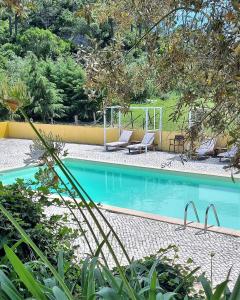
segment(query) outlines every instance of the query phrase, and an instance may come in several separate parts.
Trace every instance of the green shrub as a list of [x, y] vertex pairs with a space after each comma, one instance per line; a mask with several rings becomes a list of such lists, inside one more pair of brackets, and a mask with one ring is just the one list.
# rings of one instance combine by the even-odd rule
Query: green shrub
[[39, 58], [43, 58], [50, 57], [55, 58], [60, 55], [62, 54], [70, 51], [70, 43], [63, 40], [51, 32], [52, 31], [36, 28], [31, 28], [27, 30], [20, 36], [19, 41], [24, 51], [24, 52], [31, 51]]
[[[49, 200], [48, 197], [49, 189], [44, 187], [39, 187], [33, 191], [31, 186], [19, 179], [13, 184], [4, 186], [0, 182], [0, 202], [14, 217], [44, 253], [53, 263], [56, 263], [56, 256], [59, 251], [62, 250], [67, 253], [67, 258], [72, 258], [74, 249], [71, 245], [72, 238], [75, 238], [77, 232], [67, 227], [67, 215], [54, 215], [48, 218], [45, 213], [46, 208], [54, 204], [54, 200]], [[0, 225], [1, 229], [0, 234], [0, 256], [4, 254], [3, 245], [7, 243], [10, 247], [11, 246], [22, 238], [16, 231], [9, 221], [5, 217], [1, 216], [0, 221]], [[23, 244], [18, 247], [18, 256], [24, 261], [32, 260], [32, 252], [26, 244]]]
[[[182, 300], [191, 299], [198, 300], [202, 299], [197, 293], [193, 294], [191, 289], [194, 276], [189, 273], [185, 274], [173, 265], [164, 262], [163, 258], [152, 257], [138, 261], [134, 261], [128, 266], [124, 268], [124, 272], [133, 290], [137, 300], [154, 299], [152, 300], [163, 299]], [[61, 251], [58, 257], [58, 271], [64, 279], [66, 285], [72, 293], [73, 299], [107, 299], [130, 300], [131, 298], [125, 288], [121, 288], [122, 281], [117, 271], [103, 266], [97, 256], [85, 259], [77, 268], [69, 268], [69, 263], [65, 261]], [[58, 285], [56, 279], [52, 277], [47, 268], [39, 261], [34, 261], [23, 264], [19, 263], [21, 266], [21, 270], [17, 269], [15, 264], [12, 258], [17, 256], [6, 246], [4, 246], [8, 258], [11, 264], [5, 272], [7, 277], [14, 285], [19, 296], [30, 297], [34, 292], [29, 288], [26, 280], [21, 277], [23, 272], [30, 272], [35, 279], [33, 284], [48, 297], [50, 297], [45, 299], [58, 299], [54, 293], [54, 288]], [[3, 280], [0, 272], [0, 293], [5, 291], [1, 287]], [[167, 252], [170, 248], [161, 250], [162, 254]], [[151, 288], [151, 284], [156, 280], [156, 286]], [[150, 294], [155, 294], [155, 297], [150, 298]], [[49, 289], [47, 294], [46, 291], [47, 286]]]

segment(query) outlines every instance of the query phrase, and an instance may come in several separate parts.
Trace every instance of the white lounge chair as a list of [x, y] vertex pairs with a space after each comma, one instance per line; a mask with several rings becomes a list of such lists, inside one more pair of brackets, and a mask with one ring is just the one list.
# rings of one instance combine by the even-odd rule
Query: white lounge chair
[[202, 157], [207, 155], [212, 154], [214, 153], [214, 149], [216, 144], [216, 139], [212, 138], [211, 138], [204, 140], [200, 145], [195, 151], [195, 153], [198, 157]]
[[148, 148], [151, 147], [154, 141], [155, 133], [149, 132], [145, 134], [141, 142], [142, 143], [127, 146], [127, 148], [129, 151], [130, 154], [131, 150], [135, 151], [139, 150], [140, 151], [144, 149], [145, 149], [146, 152]]
[[236, 155], [238, 151], [238, 147], [235, 145], [233, 145], [228, 151], [221, 153], [220, 152], [217, 156], [219, 157], [219, 160], [220, 162], [223, 158], [227, 159], [231, 159]]
[[124, 130], [123, 130], [120, 136], [118, 141], [114, 142], [112, 142], [106, 143], [106, 150], [108, 150], [108, 148], [117, 148], [124, 147], [128, 145], [133, 132], [132, 131]]

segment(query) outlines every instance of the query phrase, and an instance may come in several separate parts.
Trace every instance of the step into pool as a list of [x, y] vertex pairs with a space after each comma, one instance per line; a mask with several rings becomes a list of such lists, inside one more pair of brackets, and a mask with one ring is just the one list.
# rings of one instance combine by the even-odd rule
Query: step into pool
[[[207, 206], [212, 203], [216, 206], [220, 222], [221, 227], [223, 227], [240, 230], [240, 181], [234, 183], [231, 179], [212, 176], [207, 176], [187, 173], [136, 167], [72, 159], [65, 159], [63, 163], [68, 167], [95, 202], [118, 207], [142, 211], [148, 213], [164, 216], [183, 219], [185, 205], [190, 201], [194, 201], [198, 211], [201, 223], [204, 223], [204, 217]], [[14, 182], [16, 178], [32, 179], [37, 169], [36, 167], [28, 167], [2, 172], [0, 172], [0, 179], [5, 185]], [[209, 224], [216, 224], [212, 211], [209, 214]], [[189, 210], [189, 220], [195, 220], [191, 207]]]

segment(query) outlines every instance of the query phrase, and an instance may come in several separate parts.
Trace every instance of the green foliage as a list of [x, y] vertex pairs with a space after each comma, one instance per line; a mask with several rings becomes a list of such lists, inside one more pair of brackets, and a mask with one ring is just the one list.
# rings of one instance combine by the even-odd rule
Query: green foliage
[[0, 45], [4, 45], [3, 44], [8, 42], [9, 40], [8, 24], [9, 23], [5, 20], [0, 20]]
[[41, 118], [43, 122], [47, 122], [51, 118], [56, 118], [60, 117], [64, 115], [64, 106], [62, 102], [62, 98], [60, 93], [55, 84], [47, 79], [47, 77], [42, 74], [37, 64], [37, 60], [32, 56], [31, 64], [30, 75], [27, 83], [29, 88], [30, 93], [32, 97], [32, 102], [28, 109], [29, 113], [33, 112], [37, 116]]
[[[123, 283], [118, 273], [103, 266], [101, 264], [97, 256], [92, 258], [87, 258], [79, 265], [80, 273], [73, 273], [73, 278], [67, 275], [69, 271], [68, 264], [63, 258], [63, 253], [60, 252], [58, 258], [58, 273], [72, 292], [73, 299], [93, 299], [95, 295], [99, 299], [119, 299], [126, 300], [131, 298], [127, 291], [123, 286]], [[176, 282], [171, 288], [172, 293], [166, 285], [168, 279], [172, 277], [175, 269], [166, 264], [162, 263], [159, 269], [160, 260], [152, 257], [151, 265], [145, 264], [145, 261], [139, 262], [134, 262], [126, 268], [127, 277], [133, 289], [137, 300], [151, 299], [155, 300], [160, 297], [169, 297], [175, 300], [187, 298], [185, 296], [189, 294], [189, 288], [185, 287], [192, 284], [188, 282], [189, 278], [185, 280], [182, 274], [179, 272]], [[20, 297], [24, 295], [29, 296], [33, 295], [37, 293], [42, 296], [36, 296], [36, 299], [54, 299], [55, 291], [57, 286], [57, 282], [55, 278], [51, 277], [47, 268], [38, 261], [30, 262], [23, 264], [10, 248], [5, 246], [6, 255], [12, 265], [7, 268], [12, 271], [10, 273], [7, 269], [4, 273], [0, 270], [0, 292], [4, 293], [6, 290], [4, 283], [9, 286], [14, 293]], [[68, 299], [67, 295], [58, 287], [57, 295], [61, 295], [62, 299]], [[198, 295], [190, 296], [188, 299], [200, 299]], [[181, 283], [186, 283], [183, 289]], [[190, 282], [194, 276], [190, 275]], [[178, 286], [181, 290], [181, 293], [177, 290]], [[19, 278], [20, 282], [15, 279]]]
[[[71, 285], [67, 275], [65, 279], [64, 277], [65, 283], [63, 283], [62, 291], [58, 286], [56, 278], [50, 276], [46, 267], [43, 263], [39, 261], [35, 261], [26, 263], [22, 263], [21, 261], [11, 248], [5, 245], [4, 248], [6, 253], [6, 257], [11, 264], [6, 269], [6, 266], [0, 270], [0, 294], [4, 300], [18, 300], [25, 299], [32, 296], [36, 299], [45, 299], [43, 300], [49, 299], [53, 300], [62, 299], [73, 299], [67, 285]], [[61, 269], [65, 270], [64, 271], [64, 275], [69, 272], [69, 268], [65, 262], [60, 259], [63, 255], [60, 251], [58, 258], [58, 269], [57, 276], [61, 277]], [[76, 284], [71, 287], [72, 294], [75, 294]], [[78, 275], [75, 271], [76, 278]]]
[[81, 120], [87, 120], [85, 121], [93, 120], [93, 113], [100, 109], [101, 98], [91, 100], [85, 92], [83, 88], [86, 80], [86, 75], [84, 71], [80, 65], [75, 62], [72, 58], [68, 57], [64, 58], [59, 58], [54, 62], [48, 59], [46, 62], [42, 62], [42, 74], [48, 78], [48, 80], [54, 83], [60, 92], [63, 102], [65, 109], [64, 111], [65, 115], [62, 119], [69, 120], [73, 120], [74, 115], [78, 115]]
[[30, 95], [29, 95], [27, 87], [24, 82], [18, 79], [10, 78], [6, 77], [5, 74], [0, 74], [1, 78], [0, 87], [0, 103], [4, 106], [8, 108], [10, 112], [14, 113], [21, 107], [25, 106], [29, 103], [30, 99]]
[[[7, 300], [18, 300], [27, 297], [35, 296], [34, 299], [64, 299], [86, 299], [123, 300], [132, 299], [125, 288], [122, 281], [118, 274], [111, 270], [101, 265], [97, 257], [89, 258], [85, 259], [80, 265], [81, 273], [79, 274], [75, 273], [73, 277], [69, 280], [66, 276], [68, 270], [66, 261], [63, 258], [62, 252], [59, 253], [58, 260], [58, 275], [62, 277], [71, 293], [67, 295], [62, 289], [58, 287], [56, 279], [50, 275], [46, 267], [38, 261], [23, 264], [16, 255], [13, 250], [5, 245], [6, 257], [12, 265], [5, 269], [0, 270], [0, 294]], [[193, 295], [186, 286], [187, 285], [191, 286], [193, 278], [193, 272], [189, 273], [190, 277], [184, 277], [179, 273], [177, 279], [174, 283], [173, 291], [169, 291], [165, 284], [170, 280], [175, 273], [175, 269], [166, 264], [162, 264], [160, 260], [152, 258], [149, 266], [149, 259], [138, 262], [134, 262], [127, 267], [128, 279], [134, 290], [135, 300], [179, 300], [238, 300], [240, 285], [240, 275], [231, 293], [227, 286], [227, 280], [220, 283], [213, 291], [203, 274], [200, 279], [205, 292], [205, 296], [201, 296], [198, 292]], [[183, 293], [178, 293], [181, 288]], [[182, 282], [184, 282], [185, 288], [183, 288]], [[141, 272], [135, 273], [136, 269]], [[166, 251], [162, 249], [162, 254]]]
[[[191, 271], [192, 265], [180, 265], [175, 263], [178, 257], [178, 250], [176, 246], [170, 245], [168, 248], [159, 250], [156, 255], [151, 255], [151, 256], [132, 263], [132, 266], [127, 266], [126, 271], [128, 280], [132, 281], [132, 272], [131, 268], [133, 268], [137, 277], [142, 278], [148, 278], [150, 270], [155, 271], [158, 284], [161, 288], [162, 292], [175, 292], [178, 287], [178, 291], [175, 296], [176, 300], [178, 299], [182, 299], [188, 294], [193, 296], [195, 292], [193, 286], [193, 284], [196, 278], [192, 275], [188, 280], [184, 280], [185, 276], [187, 276]], [[170, 259], [167, 255], [168, 251], [173, 251], [174, 259]], [[141, 287], [144, 287], [143, 284], [140, 284]]]
[[0, 120], [3, 121], [7, 118], [9, 117], [9, 112], [7, 108], [0, 103]]
[[[179, 95], [176, 93], [169, 93], [171, 94], [163, 95], [161, 98], [153, 97], [148, 100], [141, 103], [136, 104], [136, 103], [131, 104], [131, 106], [136, 108], [139, 107], [162, 107], [163, 114], [162, 119], [163, 131], [174, 131], [178, 130], [181, 131], [188, 122], [188, 110], [186, 109], [182, 112], [182, 116], [177, 120], [173, 120], [171, 117], [174, 112], [176, 106], [179, 98]], [[133, 128], [143, 128], [145, 125], [145, 113], [143, 113], [142, 109], [132, 109], [132, 116], [129, 112], [122, 115], [122, 122], [123, 126], [127, 126], [130, 128], [132, 125], [132, 119], [133, 121]], [[149, 129], [154, 129], [154, 121], [153, 110], [149, 110], [148, 119], [149, 117]], [[159, 112], [160, 111], [156, 110], [156, 127], [160, 126], [159, 125]]]
[[7, 65], [8, 62], [14, 59], [15, 59], [16, 55], [20, 53], [21, 47], [20, 47], [17, 45], [10, 43], [5, 43], [0, 46], [0, 69], [5, 69]]
[[61, 98], [62, 96], [64, 106], [66, 107], [65, 112], [67, 119], [72, 119], [73, 121], [73, 116], [79, 114], [84, 114], [84, 104], [88, 101], [87, 97], [84, 92], [83, 86], [85, 82], [85, 73], [81, 67], [71, 58], [67, 57], [68, 58], [60, 58], [55, 62], [48, 60], [43, 65], [43, 71], [46, 77], [54, 83], [61, 93]]
[[[2, 71], [4, 74], [13, 80], [21, 80], [27, 83], [28, 75], [29, 77], [31, 56], [29, 55], [23, 58], [19, 56], [17, 56], [10, 50], [6, 52], [4, 52], [6, 56], [9, 52], [11, 56], [7, 56], [7, 61]], [[3, 48], [9, 44], [2, 45], [2, 49]], [[15, 45], [11, 44], [10, 45], [14, 46]]]
[[20, 45], [22, 46], [24, 52], [31, 51], [39, 58], [45, 58], [50, 57], [55, 58], [60, 55], [69, 52], [70, 48], [70, 47], [69, 43], [64, 41], [51, 32], [52, 31], [36, 28], [31, 28], [27, 30], [26, 30], [19, 38]]
[[[18, 179], [17, 182], [11, 185], [6, 186], [0, 185], [0, 202], [13, 216], [34, 241], [38, 244], [39, 247], [52, 262], [56, 263], [55, 257], [58, 251], [63, 250], [67, 252], [70, 258], [73, 253], [70, 247], [70, 241], [74, 238], [76, 233], [65, 225], [67, 220], [66, 215], [60, 216], [56, 215], [49, 218], [45, 215], [45, 209], [53, 204], [55, 200], [51, 201], [48, 198], [49, 189], [40, 187], [35, 190], [32, 190], [31, 186]], [[0, 223], [1, 230], [0, 235], [0, 255], [3, 256], [3, 244], [6, 243], [11, 246], [22, 237], [14, 230], [14, 229], [10, 222], [1, 216]], [[25, 261], [33, 258], [32, 256], [32, 252], [26, 244], [21, 244], [18, 248], [18, 255]]]
[[230, 269], [228, 276], [226, 280], [219, 284], [214, 288], [213, 289], [211, 285], [209, 282], [203, 274], [199, 277], [199, 281], [200, 281], [204, 290], [206, 298], [206, 300], [238, 300], [240, 296], [240, 275], [239, 275], [232, 291], [230, 291], [228, 287], [229, 277], [231, 271]]

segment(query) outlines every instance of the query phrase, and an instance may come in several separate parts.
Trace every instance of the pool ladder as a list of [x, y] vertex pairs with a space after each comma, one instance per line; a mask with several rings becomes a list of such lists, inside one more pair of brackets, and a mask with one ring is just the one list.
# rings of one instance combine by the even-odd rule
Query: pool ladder
[[[216, 209], [215, 205], [214, 204], [210, 204], [207, 208], [205, 212], [205, 217], [204, 230], [205, 234], [207, 232], [208, 224], [208, 217], [209, 211], [212, 207], [214, 214], [217, 224], [217, 226], [220, 226], [220, 224]], [[184, 229], [186, 229], [187, 225], [187, 215], [189, 206], [192, 205], [196, 218], [198, 223], [200, 223], [200, 221], [195, 204], [193, 201], [189, 201], [185, 207], [184, 216]]]

